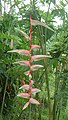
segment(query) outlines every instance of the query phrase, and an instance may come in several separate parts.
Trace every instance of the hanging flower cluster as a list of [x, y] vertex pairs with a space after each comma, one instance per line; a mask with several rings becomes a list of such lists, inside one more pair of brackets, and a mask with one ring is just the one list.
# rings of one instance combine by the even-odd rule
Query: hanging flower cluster
[[37, 64], [32, 65], [32, 63], [33, 61], [41, 59], [46, 57], [50, 57], [51, 56], [43, 55], [31, 55], [31, 53], [33, 49], [37, 49], [41, 47], [38, 45], [34, 45], [31, 43], [32, 37], [32, 25], [40, 25], [38, 24], [42, 25], [43, 27], [43, 24], [40, 24], [41, 23], [35, 20], [32, 20], [31, 16], [30, 18], [30, 24], [31, 22], [30, 29], [30, 35], [29, 36], [24, 32], [18, 29], [17, 28], [18, 32], [19, 32], [24, 35], [25, 38], [28, 39], [30, 49], [28, 50], [23, 50], [25, 49], [19, 50], [21, 49], [17, 50], [12, 50], [7, 52], [14, 52], [21, 53], [25, 55], [28, 55], [29, 56], [29, 60], [24, 60], [16, 62], [14, 63], [17, 63], [28, 66], [30, 68], [29, 71], [25, 72], [25, 74], [29, 76], [29, 84], [25, 84], [21, 87], [20, 88], [20, 89], [24, 89], [26, 91], [23, 93], [21, 93], [16, 96], [22, 97], [25, 98], [29, 99], [28, 100], [28, 102], [24, 105], [23, 110], [31, 103], [34, 104], [40, 104], [36, 99], [32, 98], [32, 94], [36, 94], [36, 93], [40, 92], [40, 90], [36, 88], [32, 88], [32, 86], [34, 83], [34, 81], [32, 79], [32, 72], [39, 69], [39, 68], [44, 66]]

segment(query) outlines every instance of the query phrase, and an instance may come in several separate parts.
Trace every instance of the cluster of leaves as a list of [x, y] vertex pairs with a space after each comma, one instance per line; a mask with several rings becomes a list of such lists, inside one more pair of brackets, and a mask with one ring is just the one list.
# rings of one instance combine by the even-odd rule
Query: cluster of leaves
[[[14, 19], [17, 23], [16, 17], [15, 19], [12, 15], [8, 14], [5, 13], [2, 17], [1, 15], [0, 22], [0, 99], [1, 97], [0, 102], [0, 106], [2, 106], [3, 104], [3, 112], [4, 114], [9, 111], [10, 108], [11, 110], [13, 103], [13, 98], [15, 97], [17, 88], [19, 84], [19, 81], [17, 80], [16, 82], [16, 76], [17, 78], [17, 79], [21, 79], [22, 77], [22, 76], [21, 72], [18, 72], [19, 70], [22, 71], [19, 66], [17, 68], [19, 69], [16, 69], [16, 66], [12, 64], [15, 61], [13, 60], [18, 58], [19, 56], [19, 58], [22, 56], [16, 55], [12, 55], [12, 56], [6, 52], [10, 50], [11, 39], [17, 41], [17, 40], [21, 41], [21, 38], [16, 36], [13, 34], [14, 28], [16, 25], [14, 21], [14, 25], [13, 23]], [[15, 44], [15, 47], [20, 43], [18, 42], [13, 43]], [[11, 22], [13, 25], [13, 26], [11, 29]], [[4, 91], [5, 93], [5, 100], [4, 97]], [[15, 74], [14, 76], [14, 72], [15, 70]], [[1, 109], [2, 107], [0, 107], [0, 111]], [[5, 90], [6, 87], [6, 92]], [[3, 103], [4, 100], [4, 104]], [[18, 73], [20, 74], [17, 74]]]

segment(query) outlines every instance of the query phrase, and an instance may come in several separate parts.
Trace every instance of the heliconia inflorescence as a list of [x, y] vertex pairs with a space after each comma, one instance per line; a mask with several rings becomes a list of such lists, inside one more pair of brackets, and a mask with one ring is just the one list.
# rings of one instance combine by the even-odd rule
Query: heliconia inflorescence
[[22, 49], [21, 51], [21, 49], [8, 51], [9, 52], [14, 52], [22, 54], [27, 55], [29, 56], [29, 60], [23, 60], [15, 62], [16, 63], [23, 65], [25, 65], [29, 67], [30, 68], [29, 71], [26, 71], [25, 74], [26, 75], [30, 76], [29, 77], [29, 84], [25, 84], [20, 87], [19, 89], [24, 89], [25, 92], [23, 93], [18, 94], [17, 96], [28, 99], [27, 103], [24, 105], [23, 110], [27, 107], [28, 107], [28, 106], [30, 103], [35, 104], [40, 104], [36, 99], [32, 98], [32, 94], [36, 94], [36, 93], [40, 92], [40, 90], [36, 88], [32, 88], [32, 86], [34, 83], [34, 81], [32, 79], [32, 72], [39, 69], [40, 68], [44, 66], [37, 64], [32, 65], [32, 62], [46, 57], [51, 57], [47, 55], [33, 55], [32, 57], [31, 53], [33, 49], [37, 49], [41, 47], [38, 45], [34, 45], [31, 43], [32, 37], [32, 25], [36, 25], [34, 24], [38, 25], [39, 25], [40, 24], [41, 26], [40, 22], [37, 23], [39, 24], [36, 23], [38, 22], [34, 20], [33, 21], [31, 15], [30, 17], [30, 24], [31, 22], [30, 29], [30, 35], [29, 36], [24, 32], [16, 28], [17, 31], [23, 35], [24, 35], [25, 38], [28, 39], [30, 50], [26, 50]]

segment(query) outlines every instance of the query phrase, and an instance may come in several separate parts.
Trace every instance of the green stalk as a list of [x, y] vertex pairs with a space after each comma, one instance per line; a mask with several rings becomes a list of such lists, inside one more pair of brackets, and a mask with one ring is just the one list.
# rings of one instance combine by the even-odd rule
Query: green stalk
[[[47, 87], [47, 96], [48, 96], [48, 109], [49, 109], [49, 118], [47, 119], [52, 120], [51, 100], [50, 100], [50, 88], [49, 88], [49, 78], [48, 78], [48, 71], [47, 68], [48, 68], [46, 59], [44, 59], [44, 68], [45, 68], [45, 73], [44, 72], [46, 79], [45, 83], [46, 83], [46, 87]], [[42, 48], [42, 53], [44, 55], [46, 54], [46, 39], [45, 40], [43, 40], [43, 30], [41, 26], [41, 30], [40, 27], [38, 27], [39, 30], [38, 31], [39, 31], [39, 35], [41, 37], [40, 44], [41, 44], [41, 48]], [[40, 31], [42, 31], [42, 33]], [[41, 42], [41, 41], [43, 41]], [[42, 35], [41, 34], [42, 34]], [[40, 35], [41, 35], [41, 36]], [[45, 45], [45, 46], [44, 45]]]
[[46, 81], [47, 92], [48, 98], [48, 103], [49, 115], [49, 120], [52, 120], [52, 114], [51, 105], [50, 94], [49, 81], [48, 77], [47, 64], [45, 58], [44, 60], [45, 71]]
[[38, 105], [39, 116], [39, 120], [42, 120], [42, 111], [41, 107], [42, 109], [41, 103], [41, 101], [39, 107]]
[[31, 120], [31, 105], [30, 103], [29, 115], [29, 120]]
[[56, 71], [55, 82], [55, 89], [54, 98], [53, 111], [53, 120], [56, 120], [57, 115], [56, 117], [57, 113], [56, 115], [57, 102], [57, 98], [56, 100], [58, 88], [59, 81], [57, 79], [57, 69], [56, 67]]
[[34, 120], [36, 120], [37, 114], [36, 116], [37, 111], [36, 113], [36, 107], [35, 105], [34, 112]]
[[[48, 73], [48, 69], [46, 68], [48, 68], [46, 59], [44, 59], [44, 63], [45, 71], [46, 83], [47, 90], [48, 100], [48, 104], [49, 114], [49, 118], [47, 119], [52, 120], [52, 111], [51, 106], [50, 93], [49, 82]], [[45, 34], [45, 40], [44, 41], [45, 49], [43, 49], [43, 54], [46, 54], [46, 41], [47, 37], [46, 39], [47, 32], [47, 28], [46, 27]], [[50, 1], [49, 5], [46, 19], [46, 23], [47, 25], [48, 18], [50, 7], [51, 2]]]
[[5, 87], [4, 92], [2, 105], [1, 110], [1, 117], [2, 117], [4, 105], [5, 98], [7, 85], [8, 81], [8, 79], [6, 79]]

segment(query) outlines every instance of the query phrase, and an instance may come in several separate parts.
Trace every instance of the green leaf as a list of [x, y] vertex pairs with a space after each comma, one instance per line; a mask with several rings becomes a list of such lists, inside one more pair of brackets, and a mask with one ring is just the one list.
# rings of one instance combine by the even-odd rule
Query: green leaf
[[0, 38], [4, 38], [3, 39], [5, 38], [10, 40], [13, 39], [11, 40], [16, 40], [21, 41], [21, 39], [17, 36], [9, 34], [11, 35], [6, 34], [8, 33], [3, 34], [5, 33], [0, 33]]

